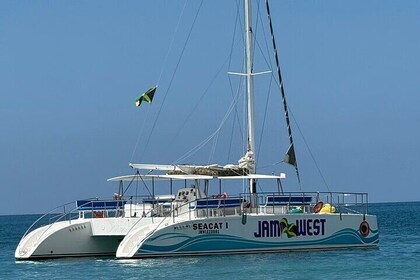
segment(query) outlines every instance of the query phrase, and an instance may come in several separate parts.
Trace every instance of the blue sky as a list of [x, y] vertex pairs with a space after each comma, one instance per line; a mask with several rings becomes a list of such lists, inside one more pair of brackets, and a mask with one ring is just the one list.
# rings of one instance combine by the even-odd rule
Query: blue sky
[[[107, 178], [133, 172], [128, 166], [129, 161], [139, 162], [172, 163], [218, 128], [241, 82], [239, 77], [230, 77], [232, 92], [227, 71], [241, 71], [242, 59], [240, 27], [234, 32], [237, 10], [237, 1], [204, 1], [177, 70], [177, 64], [200, 1], [168, 1], [0, 1], [0, 169], [3, 204], [0, 214], [41, 213], [66, 202], [85, 197], [111, 197], [116, 186], [106, 182]], [[420, 109], [419, 67], [420, 63], [420, 1], [270, 1], [287, 98], [292, 112], [297, 155], [304, 189], [326, 191], [325, 186], [297, 128], [297, 122], [331, 190], [368, 192], [371, 202], [420, 201]], [[288, 146], [279, 91], [273, 86], [269, 89], [270, 75], [261, 75], [256, 80], [257, 142], [261, 139], [261, 128], [266, 108], [267, 112], [262, 148], [259, 152], [259, 166], [266, 166], [281, 160]], [[212, 142], [186, 161], [195, 163], [236, 162], [242, 151], [238, 125], [233, 126], [233, 114], [221, 130], [215, 151], [211, 158]], [[283, 164], [266, 168], [260, 172], [286, 172], [289, 178], [284, 182], [288, 190], [297, 190], [293, 169]], [[154, 103], [136, 108], [133, 103], [141, 92], [159, 83]], [[261, 24], [267, 25], [262, 1], [260, 15], [254, 15], [254, 21], [258, 21], [257, 41], [262, 51], [266, 46]], [[266, 55], [256, 46], [256, 71], [267, 71]], [[234, 33], [235, 38], [231, 66], [227, 67]], [[156, 125], [146, 149], [145, 144], [156, 119]], [[231, 130], [236, 133], [230, 146]], [[258, 2], [254, 2], [254, 10], [258, 10]]]

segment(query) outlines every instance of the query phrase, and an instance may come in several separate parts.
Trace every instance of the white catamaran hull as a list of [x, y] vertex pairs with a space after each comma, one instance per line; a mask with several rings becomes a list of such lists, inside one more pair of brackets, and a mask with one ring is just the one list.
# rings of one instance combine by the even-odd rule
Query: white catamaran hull
[[[120, 217], [118, 218], [86, 219], [80, 219], [58, 222], [38, 228], [31, 232], [22, 239], [16, 249], [15, 254], [15, 259], [35, 259], [48, 258], [71, 257], [96, 256], [115, 256], [116, 251], [119, 244], [132, 227], [137, 225], [138, 218], [126, 218]], [[152, 218], [142, 218], [142, 224], [152, 223]], [[159, 221], [159, 218], [154, 218], [154, 222]]]
[[[379, 241], [376, 215], [366, 215], [363, 221], [363, 215], [357, 214], [295, 214], [273, 215], [259, 215], [251, 214], [246, 216], [214, 217], [166, 225], [161, 228], [150, 228], [150, 232], [143, 232], [139, 235], [131, 233], [125, 237], [118, 248], [116, 256], [120, 258], [133, 258], [182, 255], [204, 255], [211, 254], [244, 253], [302, 250], [331, 249], [357, 247], [376, 247]], [[126, 247], [130, 244], [132, 248]]]

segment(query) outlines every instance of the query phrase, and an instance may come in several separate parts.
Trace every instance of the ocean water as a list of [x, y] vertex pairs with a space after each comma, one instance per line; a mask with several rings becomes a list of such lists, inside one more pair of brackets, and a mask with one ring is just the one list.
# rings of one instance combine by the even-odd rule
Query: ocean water
[[172, 279], [244, 279], [252, 277], [254, 279], [395, 279], [420, 279], [420, 202], [390, 203], [371, 204], [369, 212], [377, 215], [380, 229], [380, 246], [376, 249], [362, 249], [284, 253], [187, 257], [179, 257], [129, 260], [117, 260], [113, 258], [74, 258], [38, 261], [22, 261], [16, 262], [14, 258], [14, 251], [21, 237], [32, 222], [36, 219], [39, 215], [0, 216], [0, 279], [159, 279], [163, 278]]

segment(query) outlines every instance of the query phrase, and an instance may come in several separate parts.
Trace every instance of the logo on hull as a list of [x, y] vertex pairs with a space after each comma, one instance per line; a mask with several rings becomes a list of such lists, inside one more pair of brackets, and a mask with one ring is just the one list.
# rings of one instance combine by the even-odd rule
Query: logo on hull
[[326, 219], [297, 219], [295, 223], [289, 223], [285, 217], [280, 220], [258, 221], [257, 231], [254, 232], [254, 237], [258, 238], [267, 237], [279, 237], [283, 234], [286, 234], [288, 238], [300, 236], [312, 236], [325, 235], [325, 227]]

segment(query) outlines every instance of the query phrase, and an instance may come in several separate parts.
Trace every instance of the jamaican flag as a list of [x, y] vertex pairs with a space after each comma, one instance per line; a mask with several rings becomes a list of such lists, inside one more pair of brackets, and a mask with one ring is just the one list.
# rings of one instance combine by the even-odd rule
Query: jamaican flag
[[149, 103], [153, 103], [152, 102], [156, 89], [156, 87], [152, 87], [144, 93], [137, 99], [136, 100], [136, 105], [137, 107], [140, 106], [143, 100]]

